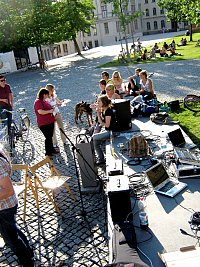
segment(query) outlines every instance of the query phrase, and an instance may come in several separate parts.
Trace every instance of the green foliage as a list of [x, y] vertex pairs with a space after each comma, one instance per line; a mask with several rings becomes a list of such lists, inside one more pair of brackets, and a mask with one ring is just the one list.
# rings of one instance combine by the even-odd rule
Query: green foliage
[[38, 46], [48, 44], [52, 44], [64, 40], [75, 40], [77, 33], [81, 30], [87, 32], [94, 23], [94, 19], [93, 12], [95, 7], [92, 0], [61, 0], [57, 2], [53, 2], [50, 0], [0, 0], [0, 4], [4, 8], [0, 14], [0, 51], [5, 52], [13, 50], [27, 48], [31, 46]]
[[175, 0], [177, 1], [171, 0], [158, 0], [158, 4], [161, 9], [165, 9], [164, 8], [167, 10], [167, 17], [174, 21], [178, 22], [183, 21], [188, 21], [192, 24], [198, 24], [200, 21], [200, 4], [199, 0]]

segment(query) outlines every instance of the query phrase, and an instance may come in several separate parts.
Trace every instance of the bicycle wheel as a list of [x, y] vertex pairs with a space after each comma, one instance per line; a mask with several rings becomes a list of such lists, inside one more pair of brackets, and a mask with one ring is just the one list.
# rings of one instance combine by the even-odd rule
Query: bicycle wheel
[[183, 103], [184, 101], [184, 107], [185, 107], [190, 110], [194, 112], [200, 112], [200, 97], [195, 95], [188, 95], [184, 98]]

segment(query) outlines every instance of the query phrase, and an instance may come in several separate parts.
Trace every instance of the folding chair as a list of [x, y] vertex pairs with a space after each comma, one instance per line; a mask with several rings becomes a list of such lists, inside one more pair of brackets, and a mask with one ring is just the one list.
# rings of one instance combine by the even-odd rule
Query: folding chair
[[28, 164], [12, 164], [12, 171], [24, 171], [24, 181], [22, 182], [13, 182], [13, 186], [16, 194], [18, 196], [22, 193], [24, 192], [24, 214], [23, 218], [25, 221], [26, 212], [26, 208], [27, 190], [29, 188], [31, 188], [33, 194], [35, 199], [35, 193], [34, 188], [31, 181], [30, 176], [28, 174]]
[[[34, 177], [34, 184], [36, 195], [36, 203], [38, 210], [39, 208], [38, 195], [38, 189], [42, 189], [47, 196], [50, 201], [53, 205], [58, 213], [60, 213], [60, 209], [58, 207], [55, 202], [55, 196], [54, 191], [62, 186], [66, 186], [65, 187], [75, 202], [76, 199], [69, 186], [67, 183], [67, 180], [72, 177], [65, 176], [61, 176], [51, 160], [47, 155], [46, 158], [34, 165], [30, 167], [29, 168]], [[49, 192], [50, 190], [51, 194]]]

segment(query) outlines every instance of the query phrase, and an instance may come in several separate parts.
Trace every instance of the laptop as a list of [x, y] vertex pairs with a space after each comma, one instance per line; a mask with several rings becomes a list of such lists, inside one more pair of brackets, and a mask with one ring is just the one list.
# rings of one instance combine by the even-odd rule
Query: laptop
[[181, 147], [190, 149], [196, 147], [196, 145], [192, 143], [191, 144], [187, 144], [184, 137], [182, 132], [180, 128], [177, 129], [172, 131], [168, 133], [168, 136], [174, 147]]
[[171, 197], [173, 197], [181, 191], [188, 185], [175, 179], [176, 178], [170, 178], [165, 168], [162, 163], [161, 161], [150, 168], [145, 171], [146, 174], [152, 184], [153, 187], [155, 192]]

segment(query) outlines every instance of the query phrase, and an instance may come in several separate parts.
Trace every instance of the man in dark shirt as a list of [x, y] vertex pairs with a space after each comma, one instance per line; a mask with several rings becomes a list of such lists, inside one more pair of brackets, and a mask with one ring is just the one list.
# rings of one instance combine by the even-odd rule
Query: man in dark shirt
[[0, 118], [3, 119], [8, 119], [8, 130], [9, 130], [11, 125], [12, 119], [12, 114], [9, 112], [3, 112], [2, 113], [3, 109], [8, 109], [6, 110], [12, 111], [13, 109], [13, 97], [12, 92], [10, 88], [10, 85], [6, 84], [6, 81], [5, 76], [1, 75], [0, 76]]

